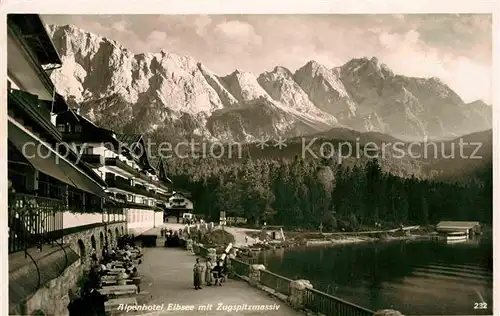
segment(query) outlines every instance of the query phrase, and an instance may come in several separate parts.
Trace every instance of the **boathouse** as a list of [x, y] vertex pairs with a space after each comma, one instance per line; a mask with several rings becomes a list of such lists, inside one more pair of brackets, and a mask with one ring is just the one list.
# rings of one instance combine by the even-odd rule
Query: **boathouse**
[[467, 233], [469, 236], [482, 233], [481, 232], [480, 222], [466, 221], [441, 221], [436, 225], [436, 229], [439, 233], [443, 233], [462, 232]]

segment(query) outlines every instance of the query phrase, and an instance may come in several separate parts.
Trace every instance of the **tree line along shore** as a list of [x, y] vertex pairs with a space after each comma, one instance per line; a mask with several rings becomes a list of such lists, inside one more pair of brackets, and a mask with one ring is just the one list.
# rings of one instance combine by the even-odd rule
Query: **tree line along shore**
[[196, 211], [208, 220], [218, 221], [220, 211], [226, 211], [226, 216], [248, 218], [246, 226], [261, 227], [263, 223], [284, 226], [287, 231], [304, 230], [321, 231], [325, 233], [336, 232], [356, 232], [387, 229], [403, 226], [418, 225], [427, 227], [443, 220], [471, 220], [492, 224], [492, 166], [486, 166], [467, 181], [438, 181], [419, 179], [415, 177], [400, 177], [383, 171], [378, 160], [373, 159], [362, 165], [346, 166], [333, 164], [326, 160], [306, 160], [295, 157], [294, 159], [264, 159], [227, 162], [214, 159], [180, 159], [169, 162], [169, 171], [176, 185], [191, 192], [196, 204]]

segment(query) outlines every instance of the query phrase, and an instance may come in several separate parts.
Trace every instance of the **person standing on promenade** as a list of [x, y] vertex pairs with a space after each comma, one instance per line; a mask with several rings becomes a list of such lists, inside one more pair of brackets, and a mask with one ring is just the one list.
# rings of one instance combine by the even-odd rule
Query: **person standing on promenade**
[[215, 281], [215, 285], [219, 285], [220, 286], [222, 285], [220, 281], [221, 281], [222, 266], [222, 262], [218, 262], [220, 263], [215, 263], [215, 265], [212, 270], [214, 279]]
[[205, 281], [207, 286], [211, 286], [212, 284], [213, 279], [212, 276], [212, 270], [213, 266], [212, 265], [211, 258], [208, 258], [206, 262], [205, 271]]
[[140, 287], [141, 281], [141, 280], [140, 276], [136, 267], [134, 267], [130, 276], [132, 278], [133, 282], [133, 284], [137, 286], [137, 293], [140, 293], [141, 291]]
[[200, 289], [201, 289], [202, 278], [202, 274], [204, 269], [202, 264], [199, 261], [199, 257], [198, 259], [197, 257], [196, 262], [193, 268], [194, 278], [194, 284], [195, 290]]

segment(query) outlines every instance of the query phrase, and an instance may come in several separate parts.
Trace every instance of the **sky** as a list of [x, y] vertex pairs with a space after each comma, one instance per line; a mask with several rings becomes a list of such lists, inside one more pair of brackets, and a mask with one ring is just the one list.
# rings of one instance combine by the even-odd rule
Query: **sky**
[[166, 51], [191, 56], [219, 75], [227, 75], [236, 69], [252, 72], [257, 75], [278, 65], [286, 67], [294, 71], [309, 61], [314, 60], [331, 68], [341, 65], [353, 58], [368, 57], [377, 57], [397, 74], [418, 77], [438, 77], [452, 88], [467, 102], [482, 99], [488, 104], [492, 104], [492, 16], [485, 14], [447, 14], [349, 15], [332, 14], [328, 15], [76, 15], [42, 15], [43, 20], [48, 24], [72, 24], [85, 30], [114, 40], [135, 53], [142, 53]]

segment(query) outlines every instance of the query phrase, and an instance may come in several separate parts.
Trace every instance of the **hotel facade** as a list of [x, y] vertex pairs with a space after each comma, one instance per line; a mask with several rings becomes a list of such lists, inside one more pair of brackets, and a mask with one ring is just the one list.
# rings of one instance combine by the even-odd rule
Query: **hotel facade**
[[34, 14], [16, 14], [7, 16], [7, 53], [8, 186], [9, 314], [66, 315], [69, 301], [69, 291], [75, 288], [84, 271], [89, 268], [91, 252], [95, 250], [98, 255], [105, 244], [114, 246], [120, 236], [127, 234], [139, 235], [163, 222], [163, 216], [170, 194], [171, 183], [167, 176], [163, 159], [153, 163], [148, 152], [139, 149], [147, 142], [142, 135], [121, 135], [97, 126], [71, 109], [62, 96], [58, 94], [50, 78], [50, 72], [62, 66], [62, 62], [39, 16]]

